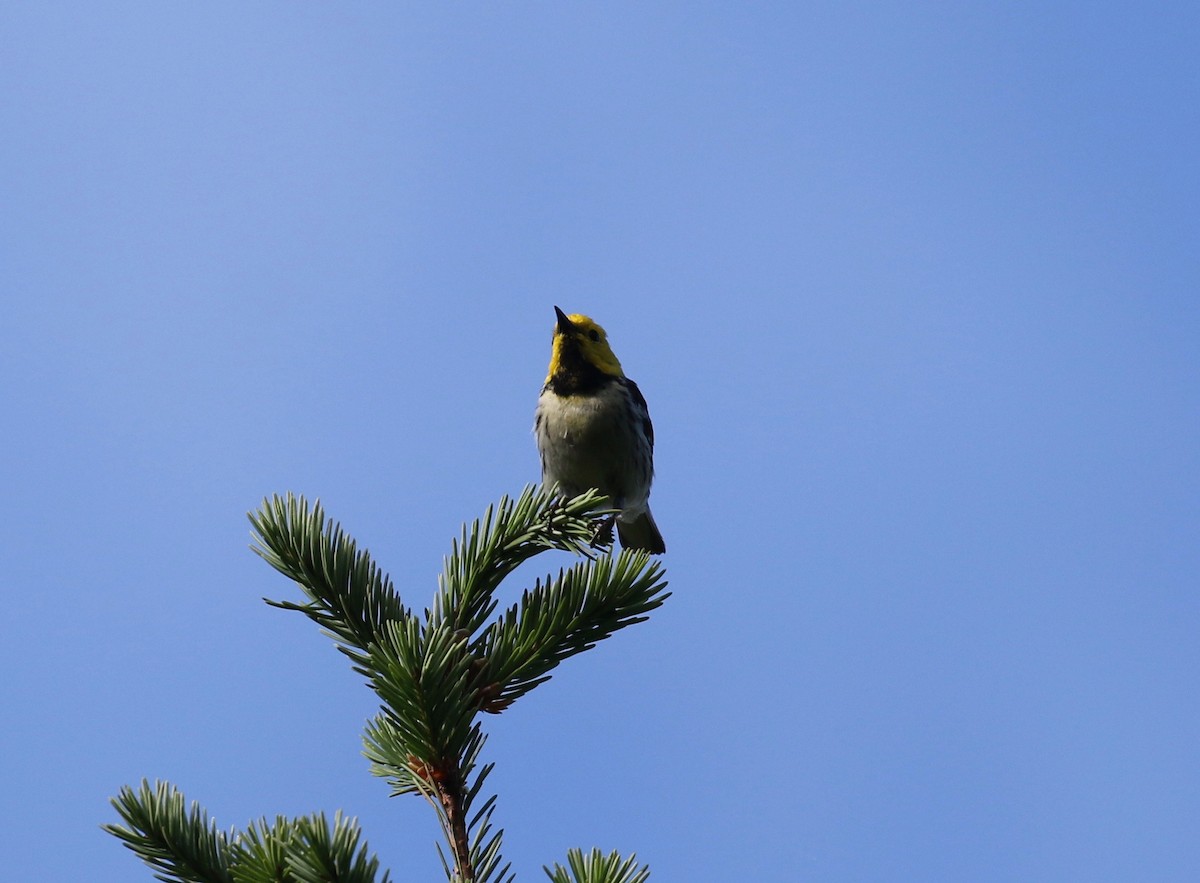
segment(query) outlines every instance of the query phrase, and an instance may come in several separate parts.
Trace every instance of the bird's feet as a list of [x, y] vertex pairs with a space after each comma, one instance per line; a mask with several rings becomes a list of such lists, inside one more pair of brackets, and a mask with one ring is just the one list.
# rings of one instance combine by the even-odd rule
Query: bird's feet
[[591, 541], [592, 548], [608, 548], [612, 546], [614, 542], [614, 531], [616, 520], [616, 513], [600, 519], [597, 525]]

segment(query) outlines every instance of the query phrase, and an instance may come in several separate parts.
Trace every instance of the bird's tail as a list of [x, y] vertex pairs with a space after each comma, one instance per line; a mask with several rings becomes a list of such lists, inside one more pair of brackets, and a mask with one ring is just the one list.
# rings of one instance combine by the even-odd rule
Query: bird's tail
[[629, 521], [625, 521], [622, 517], [617, 517], [617, 529], [622, 547], [627, 549], [647, 551], [653, 554], [661, 554], [665, 552], [665, 543], [648, 508], [641, 511], [636, 517]]

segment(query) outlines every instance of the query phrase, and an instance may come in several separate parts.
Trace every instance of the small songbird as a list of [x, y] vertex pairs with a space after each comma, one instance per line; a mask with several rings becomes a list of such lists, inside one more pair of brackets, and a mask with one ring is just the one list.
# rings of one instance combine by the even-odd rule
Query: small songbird
[[567, 315], [555, 306], [557, 318], [548, 375], [538, 401], [534, 431], [541, 459], [542, 481], [546, 486], [556, 482], [564, 495], [575, 496], [594, 488], [609, 498], [612, 508], [617, 509], [616, 526], [622, 547], [656, 553], [665, 553], [665, 544], [647, 505], [653, 474], [653, 429], [645, 399], [635, 383], [626, 377], [608, 343], [605, 331], [586, 315]]

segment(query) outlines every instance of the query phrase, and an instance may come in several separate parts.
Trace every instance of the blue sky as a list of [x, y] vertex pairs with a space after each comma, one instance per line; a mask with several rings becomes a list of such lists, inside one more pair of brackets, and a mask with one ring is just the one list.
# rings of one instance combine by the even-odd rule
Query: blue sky
[[1200, 10], [1192, 3], [418, 4], [11, 3], [0, 12], [0, 397], [7, 417], [0, 485], [7, 512], [0, 561], [9, 617], [0, 700], [6, 712], [1, 846], [11, 879], [151, 879], [100, 826], [119, 787], [145, 777], [170, 779], [228, 827], [265, 815], [341, 809], [360, 818], [372, 847], [399, 880], [439, 880], [432, 815], [417, 799], [391, 800], [357, 752], [373, 698], [310, 623], [260, 602], [298, 593], [248, 551], [247, 510], [275, 491], [316, 496], [393, 576], [407, 601], [423, 607], [458, 525], [538, 476], [530, 425], [557, 306], [596, 317], [649, 400], [658, 435], [655, 509], [675, 596], [651, 621], [562, 666], [552, 681], [488, 725], [508, 857], [524, 881], [574, 846], [636, 851], [660, 880], [1195, 880], [1200, 872], [1200, 295]]

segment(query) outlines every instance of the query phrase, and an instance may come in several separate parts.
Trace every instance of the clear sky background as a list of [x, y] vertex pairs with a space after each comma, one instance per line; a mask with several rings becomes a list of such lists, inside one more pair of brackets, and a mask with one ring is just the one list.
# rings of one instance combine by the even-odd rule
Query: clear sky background
[[507, 856], [525, 882], [574, 846], [635, 851], [665, 881], [1200, 880], [1200, 7], [1194, 3], [158, 3], [17, 3], [0, 9], [0, 497], [4, 505], [0, 568], [8, 622], [1, 648], [3, 875], [11, 880], [149, 881], [150, 873], [98, 826], [116, 819], [107, 799], [141, 777], [170, 779], [228, 827], [258, 817], [344, 809], [399, 880], [441, 880], [431, 811], [417, 798], [391, 799], [359, 753], [361, 728], [377, 703], [309, 621], [261, 603], [299, 592], [249, 552], [245, 512], [274, 491], [317, 496], [421, 607], [459, 524], [538, 477], [531, 416], [547, 363], [554, 305], [595, 316], [650, 402], [658, 439], [654, 503], [674, 596], [651, 620], [558, 669], [555, 679], [488, 724]]

